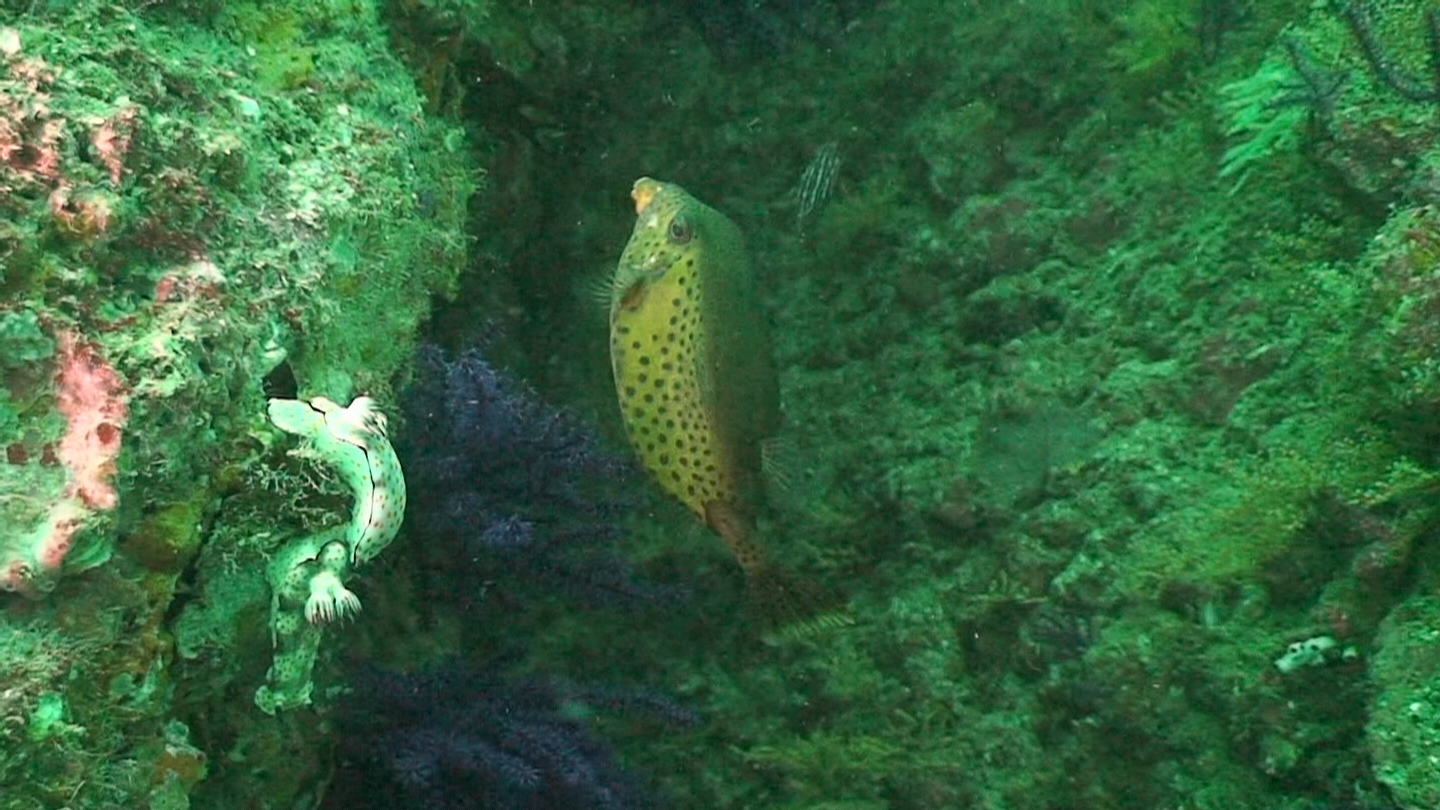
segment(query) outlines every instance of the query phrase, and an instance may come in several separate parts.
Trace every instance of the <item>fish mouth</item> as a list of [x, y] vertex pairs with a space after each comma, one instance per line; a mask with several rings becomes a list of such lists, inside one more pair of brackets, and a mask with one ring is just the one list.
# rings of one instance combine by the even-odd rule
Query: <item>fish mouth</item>
[[662, 183], [649, 177], [642, 177], [636, 180], [632, 188], [631, 197], [635, 204], [635, 211], [637, 215], [642, 214], [651, 204], [662, 189]]
[[636, 258], [627, 259], [624, 255], [618, 267], [617, 277], [628, 279], [655, 278], [660, 276], [673, 265], [673, 258], [660, 253], [652, 252]]

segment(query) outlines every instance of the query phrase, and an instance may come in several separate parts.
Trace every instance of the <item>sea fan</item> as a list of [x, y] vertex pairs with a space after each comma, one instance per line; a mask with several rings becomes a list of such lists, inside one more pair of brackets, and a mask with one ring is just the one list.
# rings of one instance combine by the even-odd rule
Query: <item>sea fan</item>
[[354, 691], [337, 707], [336, 723], [340, 741], [339, 769], [322, 807], [349, 810], [398, 807], [455, 810], [634, 810], [655, 806], [634, 775], [618, 766], [608, 746], [575, 717], [577, 708], [598, 708], [630, 714], [637, 710], [675, 725], [695, 725], [696, 715], [667, 698], [642, 690], [588, 689], [553, 681], [504, 678], [491, 669], [479, 673], [452, 664], [428, 673], [405, 675], [365, 668], [353, 678]]
[[600, 448], [594, 433], [569, 414], [545, 405], [530, 388], [488, 364], [475, 348], [451, 360], [437, 348], [427, 347], [419, 353], [415, 380], [401, 400], [406, 424], [398, 449], [411, 494], [408, 517], [412, 548], [428, 574], [429, 598], [463, 603], [475, 600], [488, 584], [503, 590], [537, 585], [545, 594], [562, 593], [586, 603], [676, 595], [677, 590], [637, 581], [628, 565], [613, 550], [620, 516], [634, 506], [631, 463]]

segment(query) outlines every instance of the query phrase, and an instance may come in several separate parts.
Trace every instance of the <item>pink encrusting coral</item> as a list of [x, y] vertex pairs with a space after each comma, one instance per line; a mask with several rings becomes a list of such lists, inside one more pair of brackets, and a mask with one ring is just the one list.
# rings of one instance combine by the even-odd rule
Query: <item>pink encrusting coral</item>
[[121, 430], [128, 415], [127, 392], [117, 372], [87, 343], [70, 331], [61, 331], [56, 337], [55, 408], [66, 420], [66, 429], [56, 447], [56, 457], [66, 470], [66, 482], [38, 526], [24, 539], [0, 551], [0, 589], [33, 594], [52, 582], [72, 548], [76, 534], [96, 512], [113, 509], [119, 500], [113, 480], [121, 444]]
[[128, 415], [126, 397], [121, 380], [113, 368], [73, 334], [67, 332], [59, 335], [58, 343], [56, 383], [57, 391], [56, 408], [67, 420], [67, 429], [59, 445], [57, 455], [70, 474], [65, 494], [94, 509], [109, 509], [115, 506], [117, 497], [112, 480], [120, 447], [121, 429]]
[[61, 157], [60, 149], [65, 133], [65, 120], [51, 111], [49, 91], [59, 72], [41, 59], [22, 55], [18, 32], [12, 28], [0, 28], [0, 191], [10, 190], [13, 183], [48, 182], [59, 178]]
[[118, 186], [121, 180], [123, 165], [123, 158], [129, 150], [139, 108], [135, 104], [124, 103], [118, 111], [109, 117], [95, 120], [91, 135], [91, 142], [96, 155], [106, 168], [113, 183]]

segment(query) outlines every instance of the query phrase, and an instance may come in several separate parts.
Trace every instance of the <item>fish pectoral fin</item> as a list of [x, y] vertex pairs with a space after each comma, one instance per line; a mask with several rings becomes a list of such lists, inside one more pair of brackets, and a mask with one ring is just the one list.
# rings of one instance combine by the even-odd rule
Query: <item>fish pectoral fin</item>
[[593, 302], [601, 313], [608, 313], [612, 305], [615, 286], [615, 272], [608, 272], [602, 275], [593, 276], [583, 282], [583, 294], [585, 299]]

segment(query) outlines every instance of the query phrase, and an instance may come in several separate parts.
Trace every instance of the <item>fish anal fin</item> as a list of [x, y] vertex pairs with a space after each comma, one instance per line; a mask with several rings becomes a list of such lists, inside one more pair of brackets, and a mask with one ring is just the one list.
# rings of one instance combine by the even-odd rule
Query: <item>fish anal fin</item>
[[746, 577], [750, 605], [765, 633], [766, 638], [771, 641], [792, 640], [811, 636], [821, 632], [851, 626], [855, 621], [835, 595], [811, 581], [786, 570], [772, 567], [763, 567], [752, 572]]

